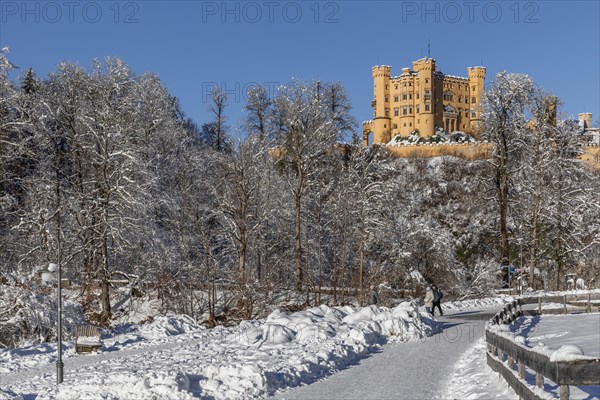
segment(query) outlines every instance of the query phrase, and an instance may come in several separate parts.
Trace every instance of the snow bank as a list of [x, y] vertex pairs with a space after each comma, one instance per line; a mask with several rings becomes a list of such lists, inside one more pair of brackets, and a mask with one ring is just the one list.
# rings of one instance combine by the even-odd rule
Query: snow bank
[[[435, 327], [435, 321], [419, 311], [415, 302], [405, 302], [393, 309], [371, 306], [362, 308], [321, 306], [290, 314], [277, 310], [263, 320], [246, 321], [236, 327], [220, 327], [209, 330], [196, 325], [193, 320], [182, 316], [171, 316], [160, 318], [145, 326], [130, 326], [111, 335], [98, 355], [72, 356], [65, 359], [65, 363], [74, 366], [57, 392], [51, 379], [40, 379], [32, 373], [32, 377], [25, 379], [17, 373], [3, 376], [3, 387], [13, 393], [39, 394], [39, 399], [114, 398], [169, 398], [184, 399], [198, 397], [222, 399], [263, 397], [274, 394], [277, 390], [312, 382], [335, 371], [357, 362], [389, 341], [406, 341], [424, 338], [432, 333]], [[19, 357], [5, 360], [10, 363], [19, 363]], [[151, 343], [145, 349], [143, 343]]]
[[442, 308], [445, 312], [449, 312], [453, 311], [456, 312], [472, 310], [480, 310], [485, 309], [500, 308], [506, 304], [511, 302], [515, 300], [515, 297], [509, 296], [500, 296], [498, 297], [494, 297], [479, 299], [474, 299], [459, 301], [446, 302], [442, 302]]
[[186, 315], [169, 315], [165, 316], [156, 317], [151, 323], [140, 325], [139, 332], [144, 338], [149, 339], [159, 338], [193, 332], [200, 330], [204, 328], [197, 324], [194, 319]]

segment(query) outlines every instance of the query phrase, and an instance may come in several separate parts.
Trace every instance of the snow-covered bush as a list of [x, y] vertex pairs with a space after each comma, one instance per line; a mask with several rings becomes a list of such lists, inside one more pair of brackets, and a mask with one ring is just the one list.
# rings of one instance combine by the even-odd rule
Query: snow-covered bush
[[[53, 293], [46, 295], [22, 288], [8, 285], [0, 285], [0, 347], [21, 347], [56, 340], [57, 336], [57, 328], [56, 295]], [[63, 333], [68, 336], [73, 332], [76, 325], [83, 323], [84, 319], [82, 308], [79, 304], [63, 299]]]

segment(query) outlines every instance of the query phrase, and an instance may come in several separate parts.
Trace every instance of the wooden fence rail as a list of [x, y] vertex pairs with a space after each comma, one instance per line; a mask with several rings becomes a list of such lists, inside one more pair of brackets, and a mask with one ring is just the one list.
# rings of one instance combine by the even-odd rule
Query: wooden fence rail
[[[487, 363], [492, 369], [500, 374], [522, 399], [530, 400], [542, 400], [539, 396], [535, 394], [525, 382], [526, 368], [533, 370], [536, 374], [536, 386], [543, 389], [545, 377], [560, 386], [560, 400], [569, 400], [570, 392], [570, 386], [600, 385], [600, 359], [568, 361], [551, 361], [548, 356], [537, 352], [497, 334], [490, 329], [486, 329], [487, 355]], [[542, 307], [542, 303], [562, 303], [563, 307], [559, 309], [565, 313], [570, 309], [566, 306], [573, 304], [585, 306], [584, 311], [592, 312], [592, 300], [600, 300], [600, 292], [595, 294], [528, 297], [520, 298], [509, 303], [490, 320], [491, 325], [509, 324], [525, 314], [541, 314], [545, 311]], [[523, 305], [538, 304], [537, 310], [523, 310]], [[516, 364], [518, 376], [513, 372]], [[582, 308], [576, 310], [581, 313]], [[507, 363], [503, 362], [507, 358]]]

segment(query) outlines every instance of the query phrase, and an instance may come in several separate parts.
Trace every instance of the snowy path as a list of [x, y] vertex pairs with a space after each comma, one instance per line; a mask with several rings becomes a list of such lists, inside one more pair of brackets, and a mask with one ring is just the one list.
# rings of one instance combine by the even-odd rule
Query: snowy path
[[278, 398], [285, 399], [418, 399], [439, 399], [443, 390], [443, 385], [453, 371], [453, 366], [468, 349], [483, 335], [485, 322], [491, 317], [491, 313], [462, 313], [438, 318], [442, 325], [443, 331], [426, 339], [416, 342], [390, 344], [381, 352], [363, 360], [360, 364], [337, 373], [316, 383], [279, 394]]

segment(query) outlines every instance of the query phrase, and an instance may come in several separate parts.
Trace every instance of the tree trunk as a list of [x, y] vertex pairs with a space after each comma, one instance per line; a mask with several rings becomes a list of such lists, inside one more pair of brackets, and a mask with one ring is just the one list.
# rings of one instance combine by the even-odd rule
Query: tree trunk
[[500, 200], [500, 245], [501, 255], [502, 259], [509, 259], [510, 252], [509, 248], [508, 235], [507, 223], [508, 201], [508, 194], [509, 190], [508, 179], [506, 175], [501, 177]]
[[109, 272], [108, 251], [108, 237], [104, 233], [102, 243], [102, 256], [103, 258], [101, 288], [101, 308], [102, 320], [104, 324], [109, 320], [111, 315], [110, 292], [110, 281], [109, 283], [110, 276]]
[[364, 292], [364, 272], [365, 244], [366, 238], [365, 225], [365, 221], [364, 202], [361, 206], [361, 223], [360, 234], [359, 257], [359, 287], [360, 305], [364, 306], [365, 293]]
[[318, 278], [317, 299], [317, 303], [320, 304], [321, 302], [322, 280], [322, 260], [321, 237], [322, 236], [321, 229], [321, 211], [320, 206], [318, 211], [317, 226], [317, 241], [318, 263]]
[[240, 230], [239, 256], [238, 259], [238, 281], [241, 286], [245, 286], [245, 264], [247, 244], [247, 237], [245, 227], [241, 227]]
[[295, 194], [295, 266], [296, 290], [301, 291], [302, 289], [303, 278], [302, 257], [301, 234], [301, 197], [299, 191]]
[[332, 232], [332, 274], [333, 296], [333, 300], [334, 304], [337, 304], [337, 287], [338, 281], [337, 262], [336, 257], [337, 259], [337, 243], [335, 233], [335, 225]]

